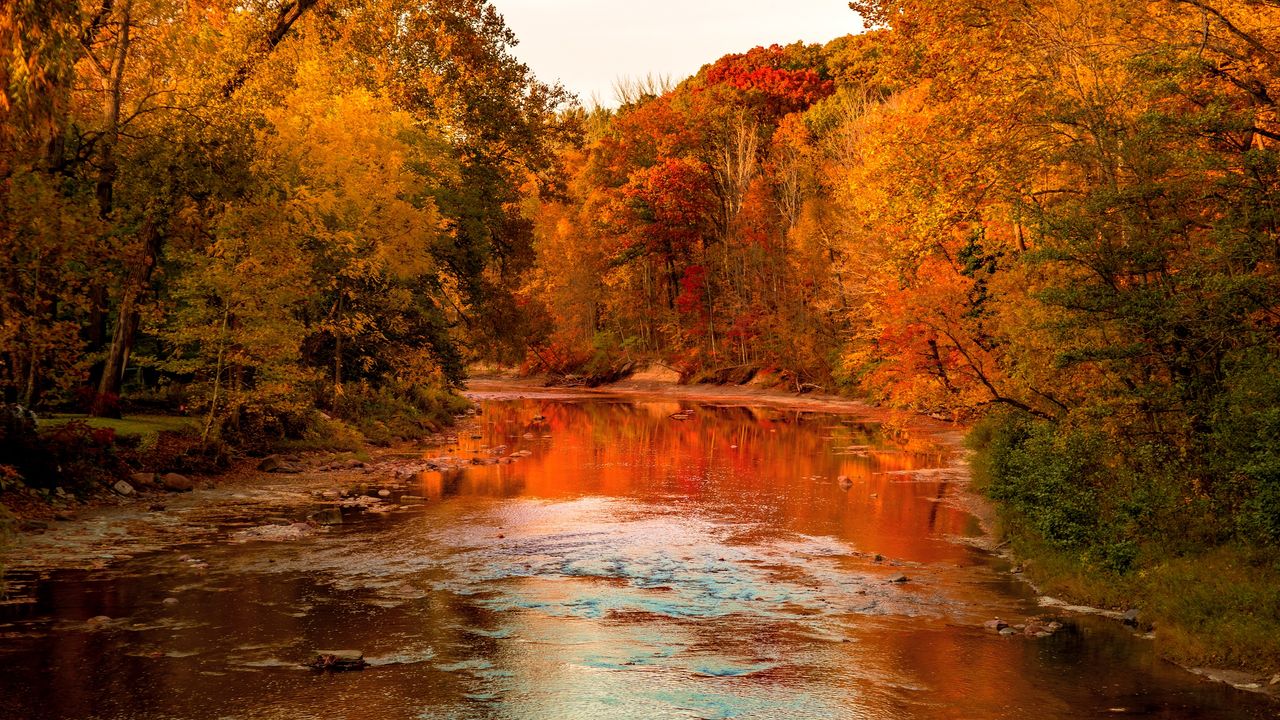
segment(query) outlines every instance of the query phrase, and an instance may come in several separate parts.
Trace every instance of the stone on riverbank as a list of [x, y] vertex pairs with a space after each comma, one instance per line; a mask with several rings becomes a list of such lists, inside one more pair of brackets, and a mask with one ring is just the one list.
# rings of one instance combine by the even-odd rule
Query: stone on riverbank
[[127, 482], [122, 480], [115, 483], [111, 488], [117, 493], [126, 497], [133, 496], [136, 492], [133, 486]]
[[177, 473], [169, 473], [164, 475], [160, 478], [160, 482], [166, 490], [173, 492], [191, 492], [194, 488], [194, 483], [189, 478]]
[[282, 474], [299, 474], [304, 471], [301, 467], [293, 463], [289, 462], [279, 455], [269, 455], [258, 464], [258, 470], [264, 472]]

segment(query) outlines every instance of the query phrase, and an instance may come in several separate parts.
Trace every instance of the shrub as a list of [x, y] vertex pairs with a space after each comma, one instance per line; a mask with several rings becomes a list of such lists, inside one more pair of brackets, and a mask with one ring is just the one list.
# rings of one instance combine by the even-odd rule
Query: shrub
[[376, 387], [366, 384], [354, 384], [348, 386], [342, 400], [334, 410], [337, 417], [353, 425], [371, 442], [377, 444], [388, 444], [398, 438], [420, 438], [435, 432], [452, 422], [453, 416], [464, 412], [470, 403], [453, 391], [438, 386]]
[[97, 483], [105, 484], [125, 474], [128, 469], [118, 450], [116, 432], [109, 428], [95, 428], [80, 419], [57, 426], [39, 436], [41, 449], [22, 470], [29, 483], [44, 487]]

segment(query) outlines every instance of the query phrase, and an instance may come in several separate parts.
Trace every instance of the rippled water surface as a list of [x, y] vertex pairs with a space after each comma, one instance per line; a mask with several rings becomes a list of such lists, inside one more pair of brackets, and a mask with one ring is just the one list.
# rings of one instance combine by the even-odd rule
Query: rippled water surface
[[[1154, 658], [1151, 646], [1110, 621], [1058, 615], [1067, 628], [1050, 638], [998, 637], [980, 627], [990, 618], [1049, 617], [1024, 587], [971, 542], [982, 530], [969, 512], [958, 451], [941, 435], [898, 444], [865, 418], [663, 399], [554, 397], [514, 399], [480, 393], [485, 410], [477, 438], [465, 431], [456, 454], [469, 458], [497, 445], [533, 453], [521, 462], [415, 477], [410, 489], [427, 503], [384, 515], [349, 515], [340, 527], [289, 542], [235, 542], [231, 527], [185, 546], [87, 570], [57, 572], [38, 584], [35, 605], [0, 608], [0, 718], [547, 718], [1165, 718], [1270, 718], [1278, 708], [1267, 700], [1199, 680]], [[299, 667], [318, 647], [362, 650], [373, 666], [361, 673], [321, 674]]]

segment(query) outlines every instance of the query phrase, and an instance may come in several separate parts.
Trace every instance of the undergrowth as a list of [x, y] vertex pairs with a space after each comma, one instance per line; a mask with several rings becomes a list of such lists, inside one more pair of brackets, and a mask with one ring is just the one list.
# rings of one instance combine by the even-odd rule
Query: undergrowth
[[1274, 490], [1267, 482], [1248, 477], [1247, 472], [1272, 472], [1271, 450], [1231, 434], [1234, 445], [1261, 449], [1250, 457], [1215, 449], [1177, 453], [1162, 445], [1117, 444], [1098, 430], [1073, 428], [1012, 413], [993, 415], [971, 433], [976, 485], [997, 502], [1002, 530], [1031, 577], [1044, 592], [1080, 603], [1115, 609], [1138, 609], [1141, 624], [1154, 626], [1160, 653], [1186, 665], [1212, 665], [1273, 671], [1280, 667], [1280, 548], [1270, 540], [1277, 536], [1276, 507], [1265, 501]]

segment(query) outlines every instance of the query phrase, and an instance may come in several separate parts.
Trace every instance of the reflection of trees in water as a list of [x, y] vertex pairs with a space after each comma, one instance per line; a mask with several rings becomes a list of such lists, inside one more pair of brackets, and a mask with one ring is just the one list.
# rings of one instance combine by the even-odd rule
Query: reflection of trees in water
[[[808, 411], [671, 400], [647, 401], [603, 399], [580, 401], [520, 400], [487, 403], [483, 417], [487, 429], [484, 440], [464, 443], [464, 459], [483, 446], [506, 446], [506, 453], [528, 448], [534, 456], [510, 465], [471, 467], [443, 491], [450, 495], [565, 497], [592, 495], [647, 498], [655, 502], [677, 500], [690, 511], [742, 517], [805, 533], [847, 537], [866, 550], [927, 556], [940, 551], [939, 534], [965, 534], [973, 528], [968, 516], [940, 501], [953, 491], [953, 476], [944, 473], [914, 474], [947, 466], [952, 457], [946, 452], [915, 452], [886, 437], [881, 423]], [[848, 477], [852, 485], [844, 490], [836, 479]]]

